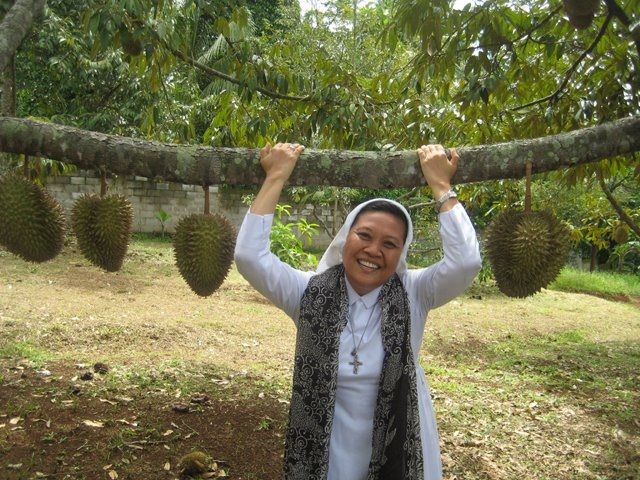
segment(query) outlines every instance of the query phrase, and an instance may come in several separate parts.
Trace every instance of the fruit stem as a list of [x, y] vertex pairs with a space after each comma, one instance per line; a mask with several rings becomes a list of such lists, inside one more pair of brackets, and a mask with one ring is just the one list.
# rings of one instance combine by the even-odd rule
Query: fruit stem
[[30, 179], [29, 162], [29, 156], [25, 154], [24, 156], [23, 169], [23, 174], [25, 178]]
[[205, 194], [204, 201], [204, 212], [205, 216], [210, 214], [210, 200], [209, 189], [209, 185], [204, 185], [203, 188]]
[[527, 214], [531, 212], [531, 205], [532, 201], [531, 194], [531, 188], [532, 166], [532, 162], [527, 160], [526, 167], [526, 178], [525, 203], [524, 210]]
[[101, 174], [101, 187], [100, 194], [101, 198], [104, 198], [107, 193], [108, 187], [106, 177], [106, 169], [103, 167], [100, 168]]

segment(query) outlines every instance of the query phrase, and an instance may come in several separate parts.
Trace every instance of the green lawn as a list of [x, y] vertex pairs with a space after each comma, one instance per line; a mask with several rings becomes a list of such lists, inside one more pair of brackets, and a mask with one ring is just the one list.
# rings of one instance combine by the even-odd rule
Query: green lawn
[[595, 272], [591, 273], [570, 268], [565, 268], [561, 272], [558, 278], [550, 285], [550, 289], [573, 292], [590, 293], [609, 295], [625, 295], [640, 296], [640, 276], [631, 274], [626, 274], [606, 272]]

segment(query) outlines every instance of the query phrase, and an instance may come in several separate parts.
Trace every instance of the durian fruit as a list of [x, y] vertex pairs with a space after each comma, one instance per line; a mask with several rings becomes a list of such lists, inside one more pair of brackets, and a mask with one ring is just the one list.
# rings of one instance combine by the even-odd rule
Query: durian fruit
[[122, 30], [120, 36], [120, 41], [123, 51], [127, 54], [132, 56], [136, 56], [141, 54], [143, 49], [142, 42], [127, 30]]
[[627, 224], [619, 222], [616, 226], [614, 230], [612, 235], [612, 239], [618, 244], [623, 244], [627, 242], [629, 238], [629, 227]]
[[526, 297], [539, 291], [555, 279], [563, 266], [570, 246], [570, 230], [551, 213], [545, 211], [528, 213], [510, 210], [499, 215], [487, 229], [487, 252], [499, 289], [509, 297]]
[[563, 0], [563, 6], [566, 12], [570, 22], [575, 28], [581, 30], [589, 27], [593, 20], [599, 5], [600, 0]]
[[121, 195], [110, 195], [103, 197], [93, 194], [85, 194], [76, 201], [72, 210], [72, 226], [78, 241], [78, 245], [83, 255], [92, 263], [108, 271], [113, 272], [117, 271], [121, 268], [128, 246], [133, 217], [133, 209], [127, 198]]
[[190, 476], [198, 475], [204, 473], [208, 470], [209, 457], [204, 453], [200, 451], [195, 451], [185, 455], [180, 459], [179, 466], [182, 474]]
[[0, 243], [10, 252], [19, 256], [25, 260], [35, 262], [42, 262], [52, 259], [61, 251], [64, 242], [65, 224], [63, 209], [56, 199], [40, 186], [17, 174], [11, 173], [0, 178]]
[[235, 228], [224, 216], [217, 214], [193, 214], [181, 219], [176, 227], [174, 242], [175, 260], [180, 273], [194, 292], [201, 296], [211, 295], [223, 282], [230, 268], [232, 261], [236, 235]]

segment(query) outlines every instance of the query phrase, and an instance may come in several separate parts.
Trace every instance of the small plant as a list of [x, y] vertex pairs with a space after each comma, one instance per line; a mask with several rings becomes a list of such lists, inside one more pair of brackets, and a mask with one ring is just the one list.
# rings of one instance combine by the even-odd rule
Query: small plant
[[317, 234], [318, 228], [317, 224], [307, 222], [304, 218], [294, 222], [283, 223], [282, 217], [290, 215], [291, 209], [291, 205], [277, 205], [270, 238], [271, 244], [271, 251], [279, 257], [282, 261], [287, 263], [295, 268], [301, 268], [315, 266], [317, 263], [317, 257], [310, 253], [304, 251], [305, 240], [309, 245], [314, 235]]
[[269, 430], [273, 428], [274, 420], [267, 416], [260, 420], [257, 430], [261, 431], [264, 430]]
[[160, 208], [160, 210], [155, 214], [155, 218], [160, 222], [161, 226], [161, 232], [163, 239], [165, 235], [166, 222], [173, 217], [167, 212], [164, 209]]

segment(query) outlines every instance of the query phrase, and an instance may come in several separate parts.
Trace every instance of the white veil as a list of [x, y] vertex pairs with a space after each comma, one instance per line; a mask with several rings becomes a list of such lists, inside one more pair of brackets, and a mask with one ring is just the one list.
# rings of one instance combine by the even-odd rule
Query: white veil
[[402, 253], [396, 269], [396, 273], [401, 273], [407, 270], [407, 266], [406, 259], [409, 247], [413, 238], [413, 230], [411, 218], [407, 210], [399, 203], [392, 200], [381, 198], [376, 198], [364, 202], [360, 204], [349, 213], [342, 226], [323, 255], [316, 270], [316, 273], [321, 273], [329, 268], [338, 264], [342, 263], [342, 253], [345, 242], [353, 222], [357, 215], [364, 206], [375, 201], [382, 201], [387, 202], [396, 206], [404, 213], [407, 221], [407, 234]]

